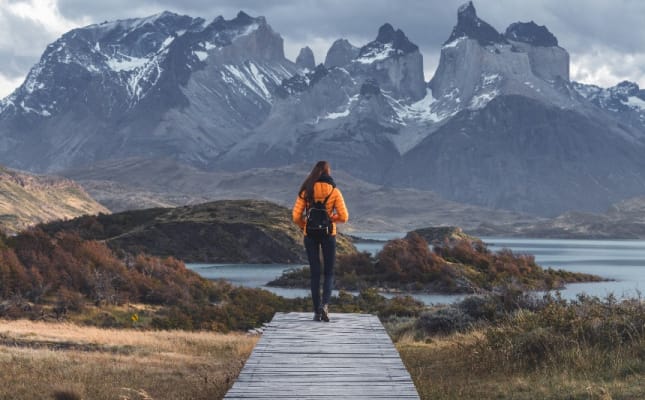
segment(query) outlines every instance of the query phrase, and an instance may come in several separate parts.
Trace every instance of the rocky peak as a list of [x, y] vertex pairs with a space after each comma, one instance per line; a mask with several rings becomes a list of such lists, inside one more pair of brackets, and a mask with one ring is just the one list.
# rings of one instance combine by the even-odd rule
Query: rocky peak
[[376, 42], [384, 44], [392, 43], [394, 49], [403, 51], [404, 53], [408, 53], [413, 52], [418, 50], [418, 46], [409, 41], [406, 35], [399, 29], [395, 30], [389, 23], [387, 23], [380, 27], [376, 40]]
[[506, 30], [504, 36], [509, 40], [527, 43], [536, 46], [550, 47], [559, 45], [557, 39], [545, 26], [536, 25], [533, 21], [527, 22], [529, 23], [518, 22], [511, 24]]
[[396, 30], [388, 23], [386, 23], [379, 28], [377, 38], [360, 49], [359, 57], [368, 57], [373, 54], [382, 53], [386, 48], [390, 54], [406, 54], [418, 51], [418, 46], [409, 41], [406, 35], [400, 29]]
[[224, 21], [222, 27], [218, 28], [230, 43], [232, 40], [236, 40], [243, 53], [249, 54], [261, 60], [268, 61], [282, 61], [284, 58], [284, 49], [282, 37], [276, 32], [271, 27], [262, 16], [253, 18], [242, 12], [240, 12], [236, 18], [230, 21]]
[[315, 69], [315, 60], [314, 55], [312, 50], [308, 46], [301, 49], [297, 57], [295, 62], [298, 67], [305, 68], [311, 70]]
[[615, 86], [609, 89], [614, 95], [625, 97], [633, 96], [637, 96], [640, 91], [639, 85], [637, 83], [628, 81], [623, 81]]
[[347, 65], [358, 56], [360, 49], [354, 46], [346, 39], [338, 39], [331, 46], [327, 53], [324, 64], [326, 68], [339, 67], [343, 67]]
[[319, 81], [329, 73], [329, 69], [322, 64], [319, 65], [311, 69], [303, 75], [295, 75], [292, 77], [283, 81], [281, 85], [276, 89], [276, 93], [279, 97], [284, 98], [294, 94], [303, 92], [312, 87]]
[[353, 60], [351, 68], [357, 74], [376, 79], [381, 89], [392, 93], [392, 95], [401, 99], [416, 101], [424, 97], [426, 93], [426, 84], [423, 72], [423, 60], [417, 45], [411, 42], [400, 29], [395, 30], [391, 24], [387, 23], [380, 27], [376, 39], [361, 48], [358, 57]]
[[236, 18], [231, 21], [232, 23], [237, 24], [244, 25], [248, 25], [254, 22], [255, 20], [254, 18], [242, 11], [241, 11], [237, 14]]
[[478, 17], [472, 1], [467, 2], [458, 8], [458, 21], [449, 38], [444, 45], [462, 37], [466, 37], [477, 40], [480, 45], [484, 46], [496, 43], [507, 43], [506, 39], [490, 25]]

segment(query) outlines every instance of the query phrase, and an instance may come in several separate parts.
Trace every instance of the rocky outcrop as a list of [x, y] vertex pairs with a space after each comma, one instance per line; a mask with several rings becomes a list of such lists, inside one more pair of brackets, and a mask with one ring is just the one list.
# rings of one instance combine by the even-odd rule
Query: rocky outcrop
[[353, 46], [347, 39], [337, 39], [332, 45], [328, 51], [325, 59], [324, 66], [328, 68], [337, 67], [343, 67], [351, 63], [359, 54], [360, 48]]
[[457, 23], [453, 29], [449, 38], [444, 44], [445, 45], [461, 38], [467, 38], [476, 40], [482, 46], [497, 44], [506, 44], [505, 38], [490, 25], [486, 22], [478, 18], [475, 8], [471, 0], [458, 8], [458, 19]]
[[471, 242], [477, 241], [481, 241], [481, 239], [471, 236], [463, 232], [462, 228], [454, 226], [430, 227], [418, 229], [407, 233], [406, 237], [409, 238], [412, 234], [416, 234], [422, 237], [428, 244], [441, 246], [446, 244], [451, 245], [463, 240]]
[[483, 108], [491, 99], [504, 94], [515, 94], [533, 98], [565, 108], [572, 108], [576, 102], [571, 99], [570, 90], [558, 87], [554, 82], [569, 82], [569, 54], [557, 45], [557, 39], [543, 26], [539, 26], [534, 23], [515, 23], [509, 26], [504, 35], [499, 34], [495, 29], [477, 17], [475, 7], [470, 2], [460, 7], [458, 14], [458, 22], [448, 40], [442, 47], [439, 65], [436, 72], [429, 85], [435, 98], [444, 98], [445, 107], [454, 108], [464, 107], [474, 109]]
[[423, 59], [417, 45], [411, 42], [400, 29], [396, 30], [391, 25], [386, 23], [379, 28], [377, 38], [360, 49], [358, 56], [348, 68], [355, 74], [362, 75], [376, 80], [382, 89], [392, 93], [395, 97], [410, 102], [419, 100], [426, 95], [426, 85], [423, 73]]
[[528, 23], [519, 22], [510, 25], [505, 32], [505, 36], [509, 42], [513, 44], [516, 48], [528, 54], [532, 72], [538, 77], [548, 81], [562, 80], [568, 82], [569, 80], [569, 56], [566, 50], [558, 46], [557, 38], [544, 26], [539, 26], [532, 21]]
[[504, 35], [506, 39], [510, 41], [526, 43], [533, 46], [548, 47], [553, 47], [558, 46], [558, 39], [544, 26], [540, 26], [531, 21], [527, 23], [518, 22], [511, 24], [506, 30]]
[[295, 62], [297, 66], [304, 69], [313, 70], [315, 67], [315, 60], [313, 52], [309, 47], [305, 47], [300, 50]]

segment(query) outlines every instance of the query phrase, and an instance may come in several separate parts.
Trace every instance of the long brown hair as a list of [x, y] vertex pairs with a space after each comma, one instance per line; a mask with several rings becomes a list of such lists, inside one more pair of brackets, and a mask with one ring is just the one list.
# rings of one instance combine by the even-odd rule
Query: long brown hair
[[299, 196], [303, 197], [308, 203], [313, 203], [313, 199], [314, 195], [313, 190], [314, 184], [319, 180], [321, 176], [330, 174], [330, 164], [326, 161], [318, 161], [315, 165], [312, 170], [308, 176], [304, 181], [301, 186], [299, 190]]

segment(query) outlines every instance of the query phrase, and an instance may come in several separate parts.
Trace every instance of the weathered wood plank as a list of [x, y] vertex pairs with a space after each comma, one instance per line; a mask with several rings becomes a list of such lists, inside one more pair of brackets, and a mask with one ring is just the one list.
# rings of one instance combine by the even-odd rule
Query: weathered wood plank
[[369, 399], [419, 399], [413, 383], [389, 337], [376, 316], [364, 314], [332, 314], [330, 323], [312, 321], [310, 313], [277, 313], [268, 325], [237, 380], [225, 398], [230, 399]]

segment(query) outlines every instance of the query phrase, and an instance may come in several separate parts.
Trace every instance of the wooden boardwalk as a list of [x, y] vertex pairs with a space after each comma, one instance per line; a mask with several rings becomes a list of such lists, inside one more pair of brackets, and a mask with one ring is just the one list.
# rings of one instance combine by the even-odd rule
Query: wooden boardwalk
[[277, 313], [264, 332], [234, 385], [224, 399], [420, 399], [412, 381], [388, 335], [376, 316], [364, 314], [330, 314], [331, 323], [312, 321], [312, 313]]

